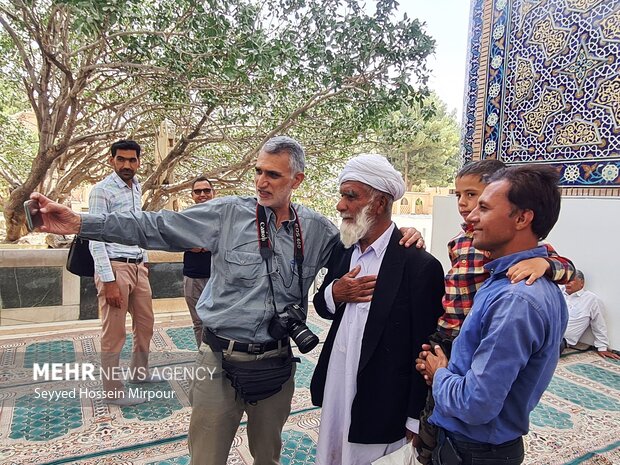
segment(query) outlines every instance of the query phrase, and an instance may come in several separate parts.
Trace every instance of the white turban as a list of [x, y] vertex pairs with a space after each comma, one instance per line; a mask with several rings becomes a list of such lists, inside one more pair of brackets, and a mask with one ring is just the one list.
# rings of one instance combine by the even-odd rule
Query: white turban
[[339, 184], [349, 181], [357, 181], [368, 185], [382, 192], [390, 194], [396, 200], [400, 199], [404, 194], [406, 188], [401, 173], [396, 170], [384, 156], [376, 154], [361, 154], [348, 161], [338, 179]]

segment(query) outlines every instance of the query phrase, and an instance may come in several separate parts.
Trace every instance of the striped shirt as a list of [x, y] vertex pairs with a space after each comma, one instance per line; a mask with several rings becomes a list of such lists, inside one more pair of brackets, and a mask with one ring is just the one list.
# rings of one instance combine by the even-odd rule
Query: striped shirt
[[[134, 176], [131, 188], [114, 172], [95, 185], [89, 196], [89, 213], [93, 214], [119, 212], [141, 212], [141, 186]], [[146, 251], [137, 246], [130, 246], [113, 243], [90, 241], [89, 247], [94, 260], [95, 272], [103, 282], [110, 282], [115, 280], [109, 258], [142, 258], [147, 261]]]
[[[486, 252], [476, 249], [473, 245], [473, 225], [464, 223], [462, 232], [448, 243], [449, 255], [452, 267], [445, 277], [446, 292], [443, 299], [444, 313], [439, 319], [437, 331], [442, 335], [453, 339], [457, 336], [464, 320], [472, 307], [475, 294], [489, 276], [484, 266], [491, 261]], [[547, 260], [551, 267], [550, 279], [558, 284], [563, 284], [569, 281], [575, 270], [571, 261], [558, 255], [550, 244], [541, 244], [546, 247], [548, 255]]]

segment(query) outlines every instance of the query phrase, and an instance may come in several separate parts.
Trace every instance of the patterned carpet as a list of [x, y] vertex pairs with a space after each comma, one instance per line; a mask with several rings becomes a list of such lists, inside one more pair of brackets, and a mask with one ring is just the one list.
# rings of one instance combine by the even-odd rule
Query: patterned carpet
[[[100, 381], [57, 381], [33, 380], [33, 364], [47, 361], [59, 363], [98, 363], [99, 337], [98, 330], [18, 339], [0, 342], [0, 464], [67, 464], [184, 465], [189, 463], [186, 440], [190, 411], [188, 396], [189, 383], [183, 379], [148, 385], [144, 390], [154, 398], [150, 402], [132, 407], [121, 407], [105, 404], [102, 399], [93, 398], [100, 389]], [[620, 364], [602, 359], [592, 352], [575, 352], [562, 357], [554, 378], [542, 401], [531, 416], [531, 431], [526, 440], [526, 465], [620, 465]], [[316, 349], [303, 357], [297, 369], [293, 409], [283, 433], [282, 465], [313, 465], [320, 415], [320, 411], [311, 405], [308, 386], [319, 353]], [[195, 352], [192, 328], [168, 324], [157, 328], [153, 339], [151, 367], [191, 367]], [[245, 424], [241, 425], [227, 464], [242, 465], [252, 463], [245, 434]], [[328, 328], [328, 323], [314, 318], [308, 326], [324, 339]], [[44, 392], [65, 393], [65, 398], [44, 398]], [[130, 355], [130, 336], [122, 354]]]

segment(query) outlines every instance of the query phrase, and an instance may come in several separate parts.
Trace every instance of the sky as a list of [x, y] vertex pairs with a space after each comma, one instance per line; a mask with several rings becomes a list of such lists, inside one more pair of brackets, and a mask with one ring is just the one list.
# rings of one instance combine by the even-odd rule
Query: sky
[[399, 11], [406, 12], [409, 17], [417, 18], [421, 21], [426, 23], [426, 32], [436, 40], [436, 47], [435, 54], [428, 59], [428, 67], [432, 71], [428, 84], [429, 88], [435, 91], [447, 105], [449, 111], [456, 110], [456, 115], [458, 122], [462, 119], [463, 98], [465, 82], [467, 44], [469, 23], [470, 0], [400, 0]]

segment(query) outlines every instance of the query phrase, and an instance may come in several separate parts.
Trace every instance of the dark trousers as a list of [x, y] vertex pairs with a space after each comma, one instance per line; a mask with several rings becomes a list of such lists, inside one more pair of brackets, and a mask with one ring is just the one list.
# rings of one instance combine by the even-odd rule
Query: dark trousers
[[[429, 389], [425, 406], [420, 414], [419, 437], [420, 443], [417, 448], [418, 460], [422, 465], [431, 465], [432, 454], [437, 444], [437, 427], [427, 421], [433, 412], [435, 404], [431, 389]], [[449, 337], [438, 332], [434, 332], [429, 338], [429, 342], [433, 347], [438, 344], [442, 349], [447, 357], [450, 358], [452, 346], [453, 338]]]
[[520, 465], [524, 459], [524, 449], [522, 437], [497, 445], [485, 443], [468, 442], [455, 439], [448, 433], [443, 430], [439, 430], [439, 442], [433, 453], [433, 465]]

